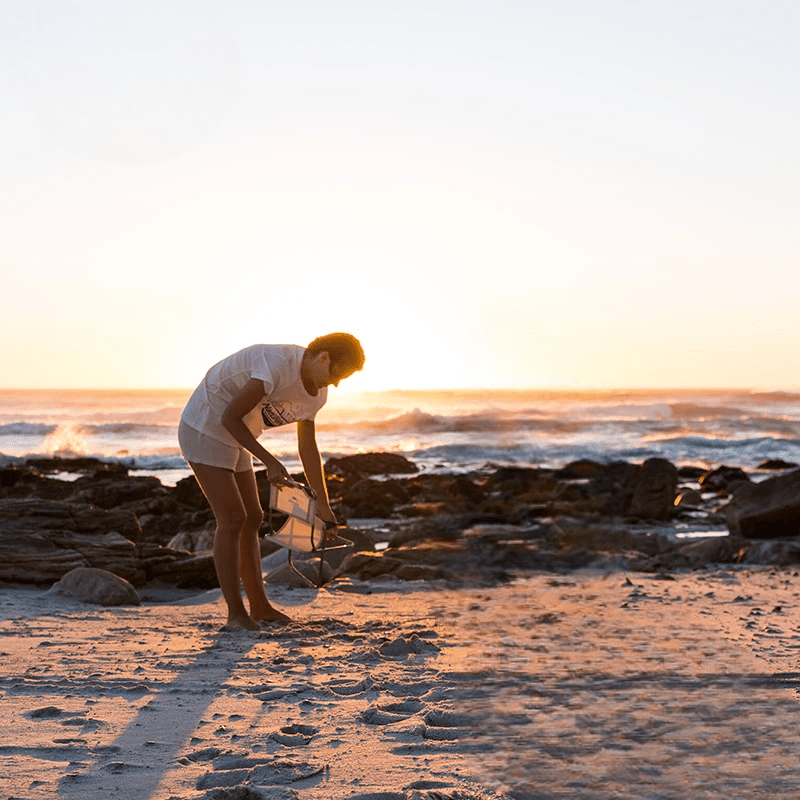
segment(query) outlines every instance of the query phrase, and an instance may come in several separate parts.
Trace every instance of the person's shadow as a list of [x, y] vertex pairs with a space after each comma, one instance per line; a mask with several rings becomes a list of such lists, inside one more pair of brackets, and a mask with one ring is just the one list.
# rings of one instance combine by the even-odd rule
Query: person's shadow
[[[189, 744], [204, 716], [234, 674], [240, 664], [252, 657], [251, 652], [265, 638], [258, 632], [239, 631], [233, 632], [218, 631], [196, 657], [183, 668], [173, 681], [152, 690], [152, 699], [142, 707], [120, 735], [112, 742], [93, 750], [94, 761], [86, 766], [82, 763], [59, 780], [58, 800], [93, 800], [117, 795], [142, 800], [152, 797], [168, 773], [179, 768], [178, 755]], [[312, 591], [292, 592], [293, 606], [300, 606], [309, 602]], [[290, 598], [281, 597], [282, 605]], [[198, 749], [204, 746], [198, 739]]]

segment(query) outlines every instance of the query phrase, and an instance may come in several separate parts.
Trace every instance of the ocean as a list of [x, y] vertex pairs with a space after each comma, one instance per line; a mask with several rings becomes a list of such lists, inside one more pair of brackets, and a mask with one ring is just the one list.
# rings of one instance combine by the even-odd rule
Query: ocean
[[[397, 391], [350, 393], [331, 388], [328, 404], [317, 417], [318, 442], [324, 458], [368, 451], [401, 452], [426, 471], [464, 472], [504, 465], [558, 467], [577, 459], [642, 461], [651, 456], [665, 457], [677, 465], [718, 466], [724, 464], [752, 470], [768, 458], [800, 463], [800, 393], [740, 391], [637, 391], [571, 392], [523, 390]], [[190, 473], [177, 445], [177, 424], [190, 390], [0, 390], [0, 464], [20, 463], [28, 456], [92, 456], [125, 463], [133, 474], [156, 475], [168, 486]], [[293, 426], [269, 432], [262, 441], [292, 472], [300, 469]]]

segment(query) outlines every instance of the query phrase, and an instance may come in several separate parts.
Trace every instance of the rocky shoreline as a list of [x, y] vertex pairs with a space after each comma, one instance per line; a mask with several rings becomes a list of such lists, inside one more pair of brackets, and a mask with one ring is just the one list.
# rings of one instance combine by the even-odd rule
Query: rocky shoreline
[[[641, 463], [577, 461], [560, 469], [499, 467], [468, 474], [422, 474], [412, 462], [397, 454], [371, 453], [330, 460], [325, 464], [332, 504], [344, 526], [340, 533], [355, 545], [343, 554], [328, 554], [325, 577], [363, 581], [390, 575], [403, 580], [438, 580], [455, 584], [494, 585], [531, 571], [561, 571], [591, 566], [659, 573], [718, 564], [770, 564], [782, 566], [800, 563], [800, 468], [781, 462], [764, 463], [755, 479], [738, 467], [721, 466], [713, 470], [678, 466], [657, 457]], [[23, 465], [0, 468], [0, 583], [52, 585], [75, 569], [93, 568], [112, 573], [137, 588], [155, 582], [192, 590], [217, 587], [211, 552], [214, 526], [211, 512], [193, 476], [169, 488], [154, 477], [132, 476], [126, 467], [91, 459], [30, 459]], [[265, 561], [269, 582], [286, 583], [294, 578], [278, 555]], [[262, 552], [265, 557], [281, 549], [269, 539], [269, 522], [265, 521]], [[269, 491], [263, 470], [256, 475], [265, 510]], [[320, 568], [311, 561], [299, 564], [302, 570]]]

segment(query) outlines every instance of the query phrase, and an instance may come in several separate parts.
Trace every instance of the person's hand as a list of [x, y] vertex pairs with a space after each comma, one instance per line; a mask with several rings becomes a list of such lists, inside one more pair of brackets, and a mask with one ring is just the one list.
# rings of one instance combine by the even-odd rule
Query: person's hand
[[286, 485], [293, 482], [287, 470], [281, 462], [276, 459], [264, 464], [266, 465], [268, 481], [271, 483], [279, 485]]
[[326, 545], [332, 545], [340, 541], [338, 535], [339, 524], [335, 519], [331, 520], [324, 520], [319, 514], [317, 519], [323, 521], [324, 525], [324, 540]]

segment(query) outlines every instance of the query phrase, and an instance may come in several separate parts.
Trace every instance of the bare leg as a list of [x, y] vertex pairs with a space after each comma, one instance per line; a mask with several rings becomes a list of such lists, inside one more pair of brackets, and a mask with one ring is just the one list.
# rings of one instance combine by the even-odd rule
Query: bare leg
[[227, 627], [255, 630], [260, 626], [247, 613], [241, 596], [240, 579], [240, 539], [242, 530], [245, 525], [247, 513], [232, 470], [189, 462], [215, 516], [217, 527], [214, 544], [214, 562], [222, 593], [228, 608]]
[[287, 622], [290, 618], [276, 609], [269, 603], [264, 586], [261, 564], [261, 555], [259, 541], [259, 533], [264, 517], [258, 494], [254, 471], [235, 472], [234, 476], [246, 511], [246, 520], [240, 534], [240, 572], [250, 606], [250, 617], [257, 621], [274, 621]]

